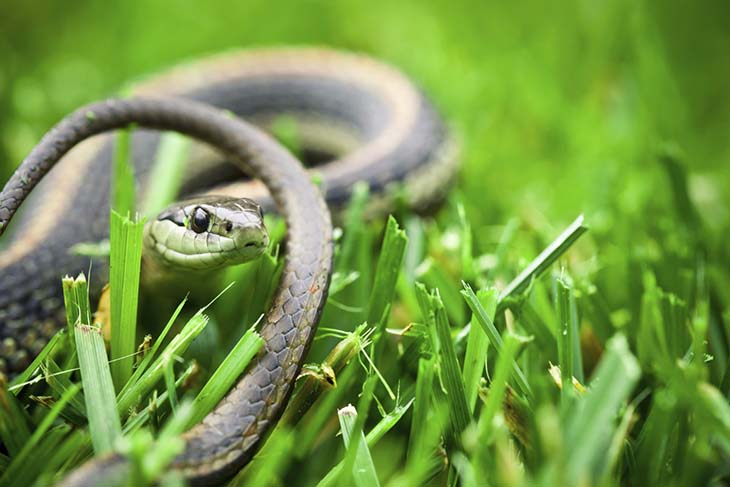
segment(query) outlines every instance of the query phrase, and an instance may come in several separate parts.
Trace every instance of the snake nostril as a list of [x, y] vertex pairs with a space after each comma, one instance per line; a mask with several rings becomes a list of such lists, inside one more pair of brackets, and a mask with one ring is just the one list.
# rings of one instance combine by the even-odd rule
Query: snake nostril
[[233, 226], [232, 222], [228, 222], [225, 228], [227, 232], [231, 232], [233, 228]]

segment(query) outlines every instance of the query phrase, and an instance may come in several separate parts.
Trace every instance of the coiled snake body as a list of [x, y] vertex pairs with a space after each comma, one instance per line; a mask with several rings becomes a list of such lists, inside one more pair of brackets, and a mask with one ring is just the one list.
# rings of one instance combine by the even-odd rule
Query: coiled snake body
[[[186, 449], [173, 463], [192, 484], [207, 484], [228, 478], [249, 460], [283, 411], [312, 338], [326, 296], [332, 260], [331, 225], [325, 201], [334, 206], [347, 202], [354, 182], [367, 181], [376, 202], [386, 209], [397, 195], [413, 207], [425, 207], [441, 196], [455, 175], [456, 159], [453, 144], [432, 106], [404, 76], [392, 68], [363, 56], [322, 49], [270, 49], [227, 54], [182, 66], [135, 85], [132, 99], [102, 102], [80, 109], [56, 126], [29, 155], [0, 194], [0, 234], [23, 200], [59, 159], [85, 138], [134, 123], [140, 127], [133, 136], [133, 157], [140, 193], [156, 190], [150, 176], [160, 130], [175, 130], [210, 144], [256, 179], [222, 183], [218, 172], [208, 166], [192, 167], [183, 189], [193, 193], [209, 192], [256, 199], [266, 208], [275, 207], [287, 223], [286, 261], [281, 281], [259, 332], [265, 340], [264, 350], [216, 409], [185, 435]], [[0, 371], [11, 375], [23, 369], [63, 322], [60, 276], [87, 270], [90, 259], [68, 253], [75, 243], [101, 240], [108, 236], [109, 178], [113, 148], [109, 137], [101, 135], [75, 148], [37, 189], [0, 258]], [[255, 128], [213, 107], [222, 108], [265, 128], [285, 116], [295, 120], [302, 151], [325, 163], [316, 166], [322, 186], [318, 189], [288, 152]], [[91, 485], [96, 477], [126, 468], [125, 460], [117, 455], [89, 463], [67, 479], [68, 485]], [[106, 275], [106, 262], [94, 261], [92, 292], [97, 292]], [[191, 152], [205, 159], [209, 151], [197, 148]]]

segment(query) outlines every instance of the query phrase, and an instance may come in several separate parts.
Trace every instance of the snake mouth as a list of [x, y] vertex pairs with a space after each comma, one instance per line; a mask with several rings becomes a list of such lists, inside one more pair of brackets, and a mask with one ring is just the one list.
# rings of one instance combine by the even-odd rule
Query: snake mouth
[[[186, 270], [212, 270], [228, 266], [246, 263], [262, 255], [268, 246], [268, 237], [255, 241], [250, 241], [239, 247], [234, 247], [230, 250], [226, 249], [214, 250], [198, 253], [188, 253], [171, 248], [160, 242], [154, 241], [154, 254], [156, 259], [171, 268], [178, 268]], [[235, 245], [235, 240], [224, 237], [220, 239], [224, 245], [230, 242]]]

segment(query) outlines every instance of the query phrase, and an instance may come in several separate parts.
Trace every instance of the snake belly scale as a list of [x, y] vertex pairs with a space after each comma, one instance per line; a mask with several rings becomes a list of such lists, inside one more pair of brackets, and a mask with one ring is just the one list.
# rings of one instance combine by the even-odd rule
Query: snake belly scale
[[[63, 155], [68, 154], [34, 191], [0, 257], [0, 372], [12, 375], [22, 370], [63, 322], [60, 276], [87, 270], [90, 260], [67, 251], [75, 243], [101, 240], [108, 236], [109, 184], [113, 145], [110, 136], [97, 136], [70, 150], [89, 136], [136, 123], [132, 153], [140, 194], [155, 190], [149, 174], [160, 139], [159, 130], [175, 130], [213, 146], [252, 178], [227, 182], [211, 177], [204, 165], [193, 167], [184, 187], [187, 193], [215, 193], [256, 199], [265, 209], [275, 208], [287, 223], [286, 261], [281, 281], [259, 332], [265, 340], [264, 350], [216, 409], [184, 436], [186, 449], [172, 464], [194, 485], [212, 484], [230, 477], [249, 461], [285, 407], [316, 328], [328, 287], [332, 258], [331, 225], [326, 203], [340, 206], [348, 200], [354, 182], [367, 181], [375, 204], [387, 209], [397, 196], [418, 210], [443, 197], [457, 170], [456, 147], [433, 107], [408, 79], [393, 68], [363, 56], [324, 49], [267, 49], [229, 53], [180, 66], [134, 85], [131, 98], [93, 104], [70, 115], [48, 134], [23, 162], [0, 195], [0, 232], [4, 231], [23, 200]], [[255, 128], [213, 107], [228, 111], [265, 128], [282, 115], [297, 120], [302, 148], [325, 154], [328, 161], [316, 167], [321, 183], [318, 189], [286, 150]], [[94, 485], [94, 479], [127, 469], [123, 457], [116, 455], [90, 462], [66, 479], [66, 485]], [[91, 287], [96, 294], [107, 276], [107, 262], [94, 260]], [[211, 151], [199, 147], [201, 155]]]

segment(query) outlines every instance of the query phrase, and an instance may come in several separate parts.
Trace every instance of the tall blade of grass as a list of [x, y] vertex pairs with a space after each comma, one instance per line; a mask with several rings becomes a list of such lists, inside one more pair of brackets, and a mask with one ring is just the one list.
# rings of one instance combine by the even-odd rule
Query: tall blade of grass
[[560, 328], [558, 336], [559, 354], [563, 403], [567, 404], [573, 396], [573, 377], [582, 376], [582, 368], [580, 364], [580, 343], [577, 326], [577, 319], [574, 314], [574, 300], [571, 286], [565, 279], [560, 278], [555, 281], [556, 299]]
[[350, 477], [354, 480], [357, 485], [369, 485], [373, 478], [378, 482], [373, 463], [363, 435], [363, 427], [368, 415], [373, 396], [374, 389], [378, 379], [375, 375], [370, 375], [363, 385], [357, 410], [349, 406], [342, 409], [350, 411], [343, 414], [343, 410], [337, 411], [346, 448], [346, 452], [343, 465], [341, 481], [349, 482]]
[[574, 289], [571, 283], [571, 291], [569, 295], [569, 318], [570, 328], [569, 330], [572, 336], [571, 347], [570, 347], [573, 359], [573, 375], [581, 384], [585, 383], [585, 377], [582, 353], [581, 344], [581, 339], [580, 322]]
[[[364, 436], [361, 429], [357, 427], [359, 417], [356, 409], [350, 405], [337, 411], [340, 422], [342, 432], [343, 440], [347, 449], [347, 455], [352, 457], [352, 461], [347, 461], [347, 456], [342, 471], [344, 476], [350, 469], [347, 467], [351, 465], [352, 473], [352, 478], [358, 487], [376, 487], [380, 485], [370, 453]], [[376, 381], [370, 380], [368, 381], [374, 385]]]
[[[80, 323], [91, 323], [91, 315], [88, 291], [88, 284], [84, 274], [80, 273], [75, 279], [65, 276], [62, 281], [67, 324], [70, 340], [73, 340], [76, 325]], [[78, 367], [78, 362], [75, 347], [72, 347], [73, 352], [67, 356], [63, 366], [64, 369], [72, 369]]]
[[88, 296], [88, 283], [85, 275], [82, 273], [75, 278], [65, 276], [62, 280], [67, 326], [69, 330], [69, 334], [72, 338], [75, 325], [79, 323], [91, 323], [91, 315]]
[[458, 436], [467, 426], [471, 420], [470, 410], [467, 403], [461, 372], [461, 367], [458, 362], [448, 321], [443, 304], [437, 292], [429, 294], [423, 284], [416, 282], [416, 292], [424, 297], [418, 301], [429, 307], [422, 309], [422, 313], [427, 323], [432, 321], [439, 344], [439, 363], [451, 411], [450, 415], [453, 439], [458, 441]]
[[464, 288], [461, 292], [477, 322], [483, 329], [492, 344], [497, 349], [498, 353], [503, 345], [501, 336], [488, 312], [485, 309], [480, 302], [477, 296], [473, 291], [470, 285], [465, 282], [461, 282]]
[[434, 377], [435, 359], [431, 357], [427, 358], [421, 357], [418, 363], [418, 372], [416, 384], [416, 391], [413, 411], [410, 428], [408, 448], [408, 458], [414, 455], [423, 454], [422, 448], [423, 440], [426, 436], [427, 432], [426, 430], [430, 427], [429, 418], [431, 411], [432, 394]]
[[[372, 429], [365, 437], [367, 447], [371, 449], [376, 446], [380, 439], [395, 426], [410, 408], [414, 401], [413, 399], [403, 406], [396, 406], [394, 410], [383, 417]], [[337, 484], [337, 482], [340, 477], [342, 469], [344, 466], [344, 460], [332, 468], [322, 480], [317, 485], [317, 487], [330, 487]], [[261, 484], [252, 484], [255, 485], [263, 485]]]
[[230, 389], [252, 359], [258, 352], [263, 344], [263, 340], [252, 327], [244, 334], [213, 374], [193, 401], [188, 428], [200, 422], [206, 414], [213, 409]]
[[588, 392], [576, 405], [575, 411], [570, 415], [565, 430], [566, 436], [565, 445], [581, 445], [581, 448], [573, 448], [567, 464], [567, 473], [569, 481], [576, 482], [580, 479], [590, 478], [591, 472], [595, 472], [594, 461], [605, 461], [605, 452], [610, 440], [610, 432], [616, 429], [612, 425], [616, 412], [629, 396], [640, 375], [639, 364], [635, 357], [630, 353], [626, 339], [621, 335], [617, 335], [609, 341]]
[[90, 431], [95, 453], [99, 455], [113, 451], [115, 442], [121, 437], [121, 424], [115, 407], [116, 403], [114, 389], [103, 339], [99, 328], [89, 325], [81, 324], [76, 326], [75, 338], [80, 367]]
[[[463, 376], [465, 387], [465, 391], [470, 412], [473, 412], [476, 405], [481, 377], [485, 370], [486, 364], [489, 341], [483, 329], [478, 326], [470, 326], [466, 352], [464, 360], [463, 371]], [[486, 290], [480, 290], [476, 293], [478, 299], [489, 316], [493, 316], [496, 311], [498, 292], [494, 287]], [[471, 324], [475, 323], [476, 318], [472, 315]]]
[[[492, 320], [469, 285], [463, 282], [464, 288], [462, 293], [476, 321], [482, 328], [489, 339], [491, 344], [495, 347], [497, 354], [500, 354], [503, 346], [502, 339]], [[529, 384], [524, 374], [516, 361], [513, 364], [513, 374], [515, 383], [518, 389], [524, 394], [529, 396], [531, 392]]]
[[112, 322], [111, 337], [112, 374], [116, 387], [120, 390], [131, 376], [134, 360], [133, 355], [136, 350], [136, 323], [139, 294], [139, 284], [144, 220], [134, 222], [122, 217], [113, 210], [111, 214], [110, 249], [110, 263], [111, 317]]
[[367, 322], [372, 325], [377, 326], [378, 331], [374, 340], [378, 340], [377, 336], [385, 327], [393, 298], [397, 280], [403, 260], [407, 241], [407, 237], [394, 218], [390, 215], [387, 225], [376, 269], [373, 287], [368, 306]]
[[499, 302], [502, 303], [508, 298], [514, 297], [526, 289], [532, 281], [538, 277], [554, 263], [562, 254], [566, 252], [575, 241], [584, 233], [589, 229], [584, 224], [584, 217], [581, 215], [572, 223], [521, 272], [514, 280], [510, 282], [500, 295]]
[[120, 214], [128, 217], [134, 214], [135, 208], [134, 181], [134, 171], [130, 158], [131, 136], [134, 126], [130, 126], [129, 128], [117, 131], [114, 150], [112, 192], [111, 208]]

